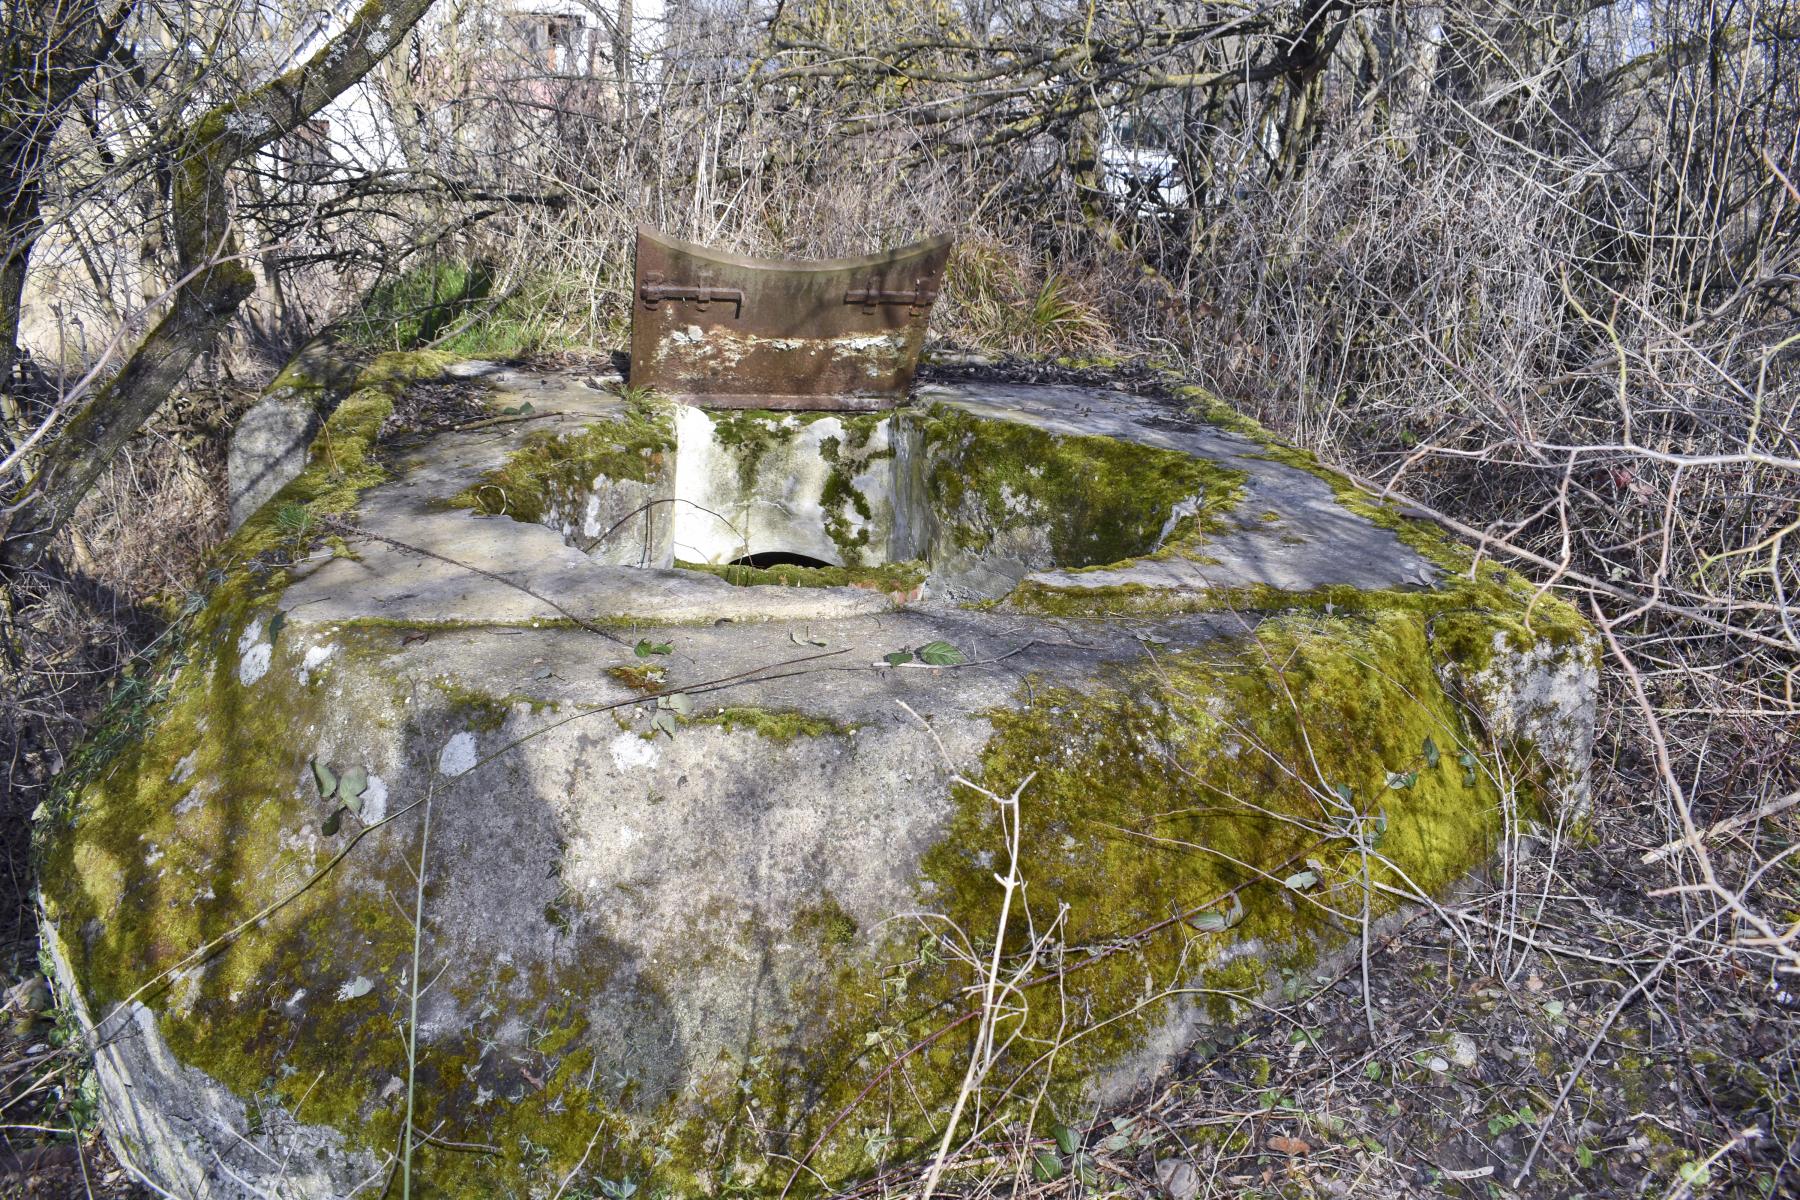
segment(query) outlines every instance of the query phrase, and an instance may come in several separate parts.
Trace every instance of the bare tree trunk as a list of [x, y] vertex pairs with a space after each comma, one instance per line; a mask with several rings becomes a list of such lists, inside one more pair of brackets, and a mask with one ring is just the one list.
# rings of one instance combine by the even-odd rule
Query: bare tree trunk
[[[26, 19], [13, 21], [26, 10], [9, 8], [8, 27], [1, 45], [0, 110], [8, 117], [0, 132], [0, 393], [8, 390], [16, 358], [23, 289], [31, 251], [42, 225], [42, 173], [46, 154], [81, 90], [113, 51], [121, 28], [134, 9], [136, 0], [127, 0], [104, 17], [96, 0], [52, 0]], [[3, 414], [9, 438], [16, 440], [20, 432], [14, 425], [14, 406], [8, 401]]]
[[399, 42], [431, 5], [431, 0], [366, 0], [346, 28], [306, 62], [249, 94], [214, 108], [189, 126], [179, 137], [170, 202], [179, 266], [179, 282], [170, 311], [146, 336], [120, 371], [55, 438], [23, 495], [14, 500], [0, 545], [0, 565], [24, 565], [39, 557], [113, 458], [175, 388], [198, 356], [208, 349], [255, 287], [255, 276], [240, 256], [229, 209], [228, 174], [238, 162], [293, 131], [361, 78]]
[[630, 123], [633, 117], [634, 97], [634, 81], [632, 75], [632, 38], [634, 14], [633, 0], [618, 0], [617, 18], [614, 29], [614, 44], [613, 53], [619, 105], [625, 122]]

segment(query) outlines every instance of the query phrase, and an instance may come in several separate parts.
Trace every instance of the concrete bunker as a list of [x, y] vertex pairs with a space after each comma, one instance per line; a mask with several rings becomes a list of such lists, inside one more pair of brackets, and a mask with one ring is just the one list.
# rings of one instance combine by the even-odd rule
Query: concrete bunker
[[[1577, 613], [1269, 443], [1105, 388], [972, 384], [892, 414], [699, 413], [559, 374], [495, 373], [493, 407], [517, 419], [449, 430], [376, 463], [378, 433], [406, 379], [387, 361], [333, 416], [304, 476], [239, 530], [229, 569], [160, 671], [152, 719], [99, 741], [44, 827], [44, 926], [54, 965], [98, 1046], [96, 1077], [114, 1148], [176, 1195], [358, 1195], [402, 1153], [408, 1027], [419, 1038], [412, 1124], [443, 1140], [416, 1148], [421, 1195], [552, 1195], [589, 1168], [641, 1195], [818, 1196], [930, 1151], [965, 1076], [985, 963], [957, 948], [990, 937], [1011, 971], [1037, 971], [1032, 940], [999, 919], [1004, 842], [995, 803], [949, 779], [945, 759], [1001, 793], [1030, 780], [1020, 873], [1035, 913], [1059, 920], [1052, 960], [1073, 968], [1022, 977], [1021, 1038], [998, 1059], [997, 1120], [1065, 1121], [1137, 1093], [1208, 1024], [1227, 1023], [1285, 976], [1319, 971], [1397, 896], [1369, 888], [1374, 850], [1383, 882], [1433, 895], [1482, 863], [1512, 814], [1583, 802], [1592, 731], [1594, 640]], [[300, 545], [295, 530], [354, 505], [356, 531]], [[936, 645], [966, 652], [951, 668], [894, 654]]]
[[741, 584], [864, 582], [859, 573], [876, 572], [886, 584], [906, 574], [932, 594], [959, 601], [1000, 599], [1033, 572], [1095, 568], [1149, 555], [1196, 536], [1219, 511], [1233, 506], [1240, 473], [1189, 455], [1085, 433], [1062, 433], [938, 404], [874, 414], [705, 410], [639, 398], [578, 432], [539, 435], [457, 500], [487, 514], [543, 523], [595, 561], [608, 565], [702, 570]]

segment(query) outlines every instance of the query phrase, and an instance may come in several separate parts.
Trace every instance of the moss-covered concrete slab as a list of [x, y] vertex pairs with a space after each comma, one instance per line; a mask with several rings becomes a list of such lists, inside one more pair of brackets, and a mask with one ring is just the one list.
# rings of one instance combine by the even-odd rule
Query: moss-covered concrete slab
[[[858, 438], [776, 414], [739, 429], [701, 429], [719, 504], [751, 499], [824, 526], [819, 567], [635, 568], [586, 530], [587, 505], [681, 491], [682, 437], [650, 397], [610, 395], [584, 381], [492, 372], [495, 419], [390, 455], [376, 435], [390, 396], [446, 362], [385, 362], [332, 418], [306, 472], [239, 533], [212, 597], [178, 629], [152, 704], [99, 737], [43, 831], [44, 912], [63, 978], [108, 1046], [98, 1061], [109, 1130], [121, 1152], [180, 1194], [337, 1196], [410, 1164], [415, 1196], [556, 1194], [818, 1194], [935, 1144], [984, 1027], [1001, 1048], [979, 1084], [982, 1121], [1069, 1121], [1142, 1086], [1204, 1024], [1229, 1021], [1286, 973], [1313, 971], [1409, 896], [1437, 893], [1485, 861], [1510, 824], [1581, 799], [1592, 720], [1593, 639], [1575, 613], [1259, 438], [1105, 391], [995, 388], [944, 393]], [[785, 446], [825, 466], [778, 495], [763, 473]], [[1011, 983], [991, 1025], [979, 1000], [994, 963]], [[748, 468], [718, 448], [762, 447]], [[1304, 554], [1269, 526], [1319, 540]]]
[[1032, 573], [1038, 592], [1057, 590], [1090, 594], [1123, 587], [1163, 594], [1174, 603], [1179, 595], [1259, 587], [1299, 593], [1331, 585], [1373, 590], [1428, 585], [1441, 572], [1438, 566], [1382, 528], [1342, 504], [1327, 481], [1269, 454], [1266, 444], [1201, 420], [1183, 420], [1165, 407], [1128, 394], [1086, 388], [1005, 384], [939, 385], [921, 389], [921, 398], [954, 405], [976, 415], [1018, 423], [1064, 435], [1098, 435], [1187, 454], [1242, 473], [1238, 501], [1161, 554], [1139, 555], [1130, 562]]

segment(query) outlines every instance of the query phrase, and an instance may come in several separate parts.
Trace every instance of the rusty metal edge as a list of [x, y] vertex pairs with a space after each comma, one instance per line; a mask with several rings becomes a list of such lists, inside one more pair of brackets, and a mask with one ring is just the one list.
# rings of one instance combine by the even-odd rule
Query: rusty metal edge
[[796, 394], [674, 393], [663, 393], [671, 401], [711, 409], [751, 409], [776, 411], [859, 412], [890, 411], [907, 401], [883, 394], [863, 395], [834, 392], [830, 406], [821, 406], [822, 395], [818, 393]]
[[795, 259], [761, 258], [725, 251], [671, 237], [647, 225], [636, 226], [638, 235], [665, 247], [704, 258], [719, 260], [741, 268], [789, 272], [800, 271], [831, 271], [869, 269], [891, 264], [903, 258], [942, 249], [955, 243], [955, 233], [942, 233], [892, 249], [857, 257], [834, 259]]

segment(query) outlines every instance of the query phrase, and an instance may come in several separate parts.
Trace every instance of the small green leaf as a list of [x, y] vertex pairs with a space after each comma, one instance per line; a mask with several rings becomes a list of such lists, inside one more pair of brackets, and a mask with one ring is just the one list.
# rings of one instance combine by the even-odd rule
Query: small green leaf
[[1427, 766], [1434, 768], [1438, 766], [1441, 758], [1439, 749], [1432, 736], [1428, 735], [1423, 740], [1423, 752]]
[[500, 411], [502, 415], [509, 416], [518, 415], [522, 412], [520, 406], [514, 405], [503, 407]]
[[1101, 1140], [1098, 1145], [1099, 1149], [1115, 1153], [1129, 1149], [1132, 1145], [1130, 1135], [1122, 1133], [1114, 1133]]
[[917, 648], [916, 652], [918, 659], [927, 665], [941, 667], [958, 665], [967, 661], [964, 655], [955, 647], [947, 641], [935, 640]]
[[1077, 1132], [1067, 1125], [1059, 1124], [1052, 1127], [1051, 1133], [1059, 1149], [1065, 1154], [1074, 1154], [1080, 1147], [1080, 1138]]
[[334, 836], [340, 829], [343, 815], [346, 810], [341, 807], [334, 809], [320, 827], [324, 836]]
[[1693, 1188], [1703, 1187], [1710, 1182], [1710, 1170], [1704, 1162], [1682, 1162], [1678, 1167], [1678, 1172], [1683, 1182]]
[[271, 644], [275, 643], [286, 623], [285, 613], [278, 611], [270, 621], [268, 628], [269, 637]]
[[672, 654], [672, 643], [657, 643], [648, 638], [638, 640], [634, 648], [634, 652], [637, 657], [643, 658], [655, 655], [667, 655]]
[[321, 800], [329, 800], [336, 794], [339, 784], [338, 778], [331, 768], [315, 758], [311, 760], [311, 767]]
[[677, 731], [678, 727], [675, 715], [671, 711], [659, 710], [653, 714], [651, 722], [653, 730], [660, 731], [673, 738]]
[[1586, 1170], [1594, 1167], [1597, 1161], [1597, 1155], [1591, 1146], [1583, 1143], [1575, 1146], [1575, 1154], [1579, 1165]]
[[529, 401], [525, 401], [517, 407], [518, 414], [527, 415], [534, 411], [534, 405]]
[[1034, 1177], [1041, 1182], [1051, 1182], [1064, 1176], [1066, 1169], [1062, 1159], [1057, 1153], [1048, 1149], [1040, 1149], [1033, 1157], [1032, 1168]]
[[1387, 772], [1386, 780], [1388, 788], [1394, 790], [1402, 790], [1410, 788], [1417, 781], [1417, 771], [1409, 771], [1403, 772]]
[[1350, 785], [1340, 784], [1335, 786], [1335, 791], [1338, 796], [1346, 805], [1350, 805], [1354, 803], [1354, 790]]
[[1289, 876], [1283, 881], [1285, 886], [1291, 890], [1303, 891], [1316, 885], [1319, 881], [1319, 876], [1311, 869], [1297, 872]]
[[1372, 1080], [1378, 1080], [1382, 1077], [1383, 1069], [1380, 1063], [1374, 1060], [1370, 1060], [1365, 1066], [1363, 1072], [1366, 1078]]
[[368, 788], [366, 769], [360, 766], [353, 766], [345, 770], [339, 780], [338, 789], [338, 798], [346, 808], [360, 815], [362, 808], [362, 797]]
[[685, 693], [674, 693], [661, 698], [661, 702], [677, 714], [683, 716], [691, 715], [693, 708], [692, 699]]
[[1101, 1177], [1096, 1163], [1090, 1155], [1083, 1153], [1076, 1156], [1073, 1160], [1073, 1169], [1075, 1177], [1083, 1186], [1092, 1188], [1100, 1185]]
[[1234, 893], [1231, 897], [1231, 908], [1223, 913], [1214, 911], [1204, 912], [1190, 918], [1189, 923], [1194, 928], [1203, 932], [1221, 932], [1230, 928], [1242, 920], [1245, 910], [1238, 896]]
[[913, 661], [913, 655], [910, 651], [900, 650], [885, 654], [884, 661], [891, 666], [902, 665]]
[[373, 988], [373, 982], [365, 976], [358, 975], [353, 981], [341, 986], [338, 991], [338, 1000], [344, 1000], [357, 999], [368, 994]]

